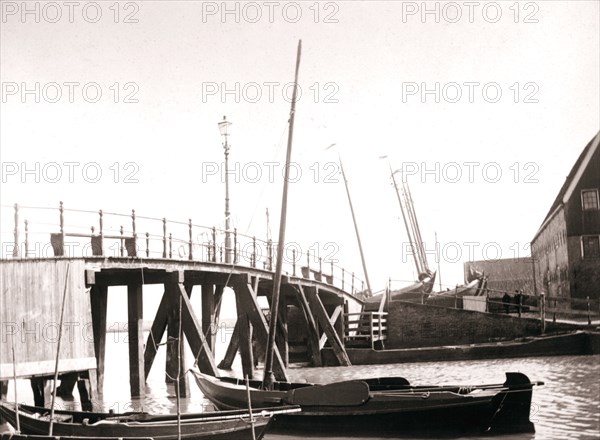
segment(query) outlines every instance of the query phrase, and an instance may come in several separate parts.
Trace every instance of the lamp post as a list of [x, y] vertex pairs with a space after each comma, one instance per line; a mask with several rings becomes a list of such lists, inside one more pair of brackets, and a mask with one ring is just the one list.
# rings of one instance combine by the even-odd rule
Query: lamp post
[[225, 158], [225, 231], [225, 262], [229, 264], [231, 261], [231, 252], [232, 246], [231, 246], [230, 223], [229, 196], [228, 171], [228, 159], [230, 146], [228, 142], [229, 128], [232, 124], [232, 123], [226, 120], [226, 116], [223, 116], [223, 120], [218, 123], [220, 133], [223, 138], [223, 146]]

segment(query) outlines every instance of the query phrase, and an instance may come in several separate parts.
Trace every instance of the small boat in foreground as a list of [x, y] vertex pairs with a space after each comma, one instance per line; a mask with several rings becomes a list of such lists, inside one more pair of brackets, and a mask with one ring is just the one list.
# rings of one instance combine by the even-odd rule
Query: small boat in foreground
[[[253, 439], [252, 431], [254, 427], [256, 439], [263, 437], [275, 414], [284, 414], [300, 411], [299, 407], [262, 408], [253, 412], [251, 417], [247, 410], [242, 410], [210, 413], [181, 414], [178, 422], [177, 415], [154, 415], [147, 413], [129, 413], [123, 414], [54, 410], [53, 436], [48, 437], [50, 425], [50, 409], [19, 404], [18, 412], [21, 434], [40, 435], [47, 438], [58, 437], [74, 437], [90, 439], [121, 438], [150, 438], [164, 440], [188, 439], [233, 440]], [[17, 413], [14, 404], [0, 402], [0, 414], [15, 428]]]
[[[277, 405], [299, 405], [303, 410], [299, 413], [275, 416], [272, 430], [280, 432], [314, 432], [359, 433], [363, 436], [376, 435], [396, 435], [415, 432], [424, 433], [479, 433], [492, 432], [497, 433], [534, 432], [534, 425], [529, 421], [532, 387], [544, 383], [531, 381], [523, 373], [506, 373], [506, 381], [501, 384], [466, 386], [413, 386], [403, 377], [395, 377], [345, 381], [322, 385], [303, 383], [275, 382], [272, 390], [263, 390], [260, 381], [249, 381], [252, 408], [259, 408]], [[217, 378], [192, 370], [194, 377], [205, 396], [221, 409], [241, 408], [247, 405], [247, 391], [244, 381], [228, 377]]]

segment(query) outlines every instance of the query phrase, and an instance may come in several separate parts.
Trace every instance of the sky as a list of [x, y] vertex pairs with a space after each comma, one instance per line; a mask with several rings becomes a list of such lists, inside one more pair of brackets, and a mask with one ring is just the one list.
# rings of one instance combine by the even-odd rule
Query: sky
[[[230, 203], [233, 226], [241, 233], [265, 237], [267, 229], [265, 210], [269, 209], [271, 235], [277, 238], [291, 92], [298, 41], [302, 40], [299, 82], [302, 93], [297, 103], [292, 158], [296, 174], [290, 186], [286, 240], [362, 276], [360, 257], [337, 157], [343, 160], [373, 290], [383, 289], [391, 277], [396, 288], [417, 278], [388, 168], [405, 171], [431, 268], [440, 269], [443, 288], [463, 283], [464, 261], [529, 256], [529, 245], [574, 162], [600, 126], [600, 55], [599, 1], [477, 2], [197, 2], [193, 1], [93, 2], [1, 2], [0, 41], [0, 144], [3, 259], [14, 230], [12, 205], [57, 208], [61, 200], [67, 208], [147, 216], [224, 228], [223, 146], [217, 123], [226, 115], [230, 123]], [[58, 210], [23, 210], [19, 221], [30, 220], [31, 240], [46, 243], [58, 220]], [[68, 213], [65, 224], [87, 231], [93, 222]], [[434, 253], [437, 233], [439, 257]]]

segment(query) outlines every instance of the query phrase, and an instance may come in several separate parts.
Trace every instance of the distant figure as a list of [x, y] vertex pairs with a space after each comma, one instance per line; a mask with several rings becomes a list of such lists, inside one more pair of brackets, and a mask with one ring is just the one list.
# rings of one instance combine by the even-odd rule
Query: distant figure
[[519, 305], [522, 304], [523, 294], [522, 295], [522, 290], [518, 290], [520, 291], [515, 291], [515, 295], [514, 300], [515, 304]]
[[502, 301], [504, 305], [504, 309], [506, 314], [509, 314], [509, 312], [511, 300], [512, 299], [508, 292], [505, 292], [504, 296], [502, 297]]

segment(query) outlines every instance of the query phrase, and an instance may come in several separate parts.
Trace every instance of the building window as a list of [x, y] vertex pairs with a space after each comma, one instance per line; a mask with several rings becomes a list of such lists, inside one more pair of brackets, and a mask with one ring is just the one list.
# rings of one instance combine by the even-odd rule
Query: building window
[[582, 239], [582, 257], [586, 259], [596, 258], [600, 258], [600, 236], [582, 236], [581, 241]]
[[581, 191], [582, 205], [582, 210], [598, 210], [599, 208], [598, 189], [587, 189]]

